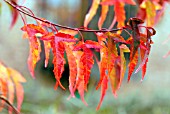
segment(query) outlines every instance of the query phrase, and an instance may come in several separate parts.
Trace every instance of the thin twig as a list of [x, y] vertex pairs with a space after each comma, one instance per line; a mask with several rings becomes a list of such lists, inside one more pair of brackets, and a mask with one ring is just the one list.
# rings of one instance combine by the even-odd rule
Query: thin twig
[[0, 97], [1, 100], [6, 102], [14, 111], [16, 114], [21, 114], [9, 101], [5, 98], [1, 96]]
[[21, 9], [21, 7], [17, 6], [19, 5], [14, 4], [11, 2], [7, 0], [4, 0], [4, 1], [15, 9], [24, 14], [37, 20], [41, 21], [45, 23], [50, 24], [54, 26], [56, 26], [62, 28], [68, 29], [76, 31], [78, 30], [82, 32], [114, 32], [125, 29], [123, 28], [113, 29], [109, 30], [107, 29], [103, 30], [99, 30], [87, 29], [79, 28], [81, 29], [77, 28], [74, 28], [66, 26], [61, 25], [59, 24], [53, 23], [47, 20], [42, 19], [31, 14]]

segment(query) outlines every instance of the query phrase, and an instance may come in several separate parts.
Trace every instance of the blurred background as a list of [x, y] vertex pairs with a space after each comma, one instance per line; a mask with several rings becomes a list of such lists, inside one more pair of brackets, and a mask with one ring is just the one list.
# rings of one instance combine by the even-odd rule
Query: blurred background
[[[48, 67], [44, 69], [44, 53], [41, 54], [41, 59], [37, 65], [35, 72], [36, 79], [32, 79], [27, 67], [27, 60], [29, 49], [28, 40], [22, 38], [22, 32], [20, 29], [23, 25], [21, 19], [19, 18], [15, 26], [9, 31], [10, 23], [10, 15], [9, 7], [2, 0], [2, 11], [0, 17], [0, 61], [2, 61], [8, 66], [14, 68], [23, 74], [27, 81], [28, 82], [23, 84], [25, 92], [24, 100], [21, 113], [26, 114], [94, 114], [170, 114], [170, 89], [168, 89], [170, 86], [170, 56], [164, 59], [163, 57], [170, 49], [170, 33], [169, 29], [170, 25], [170, 8], [169, 4], [166, 5], [166, 9], [164, 14], [162, 18], [159, 23], [155, 27], [157, 34], [153, 38], [154, 43], [150, 53], [147, 71], [144, 82], [140, 82], [141, 77], [141, 73], [134, 74], [130, 83], [127, 83], [126, 79], [125, 79], [121, 88], [118, 92], [118, 98], [114, 98], [111, 92], [110, 87], [105, 97], [102, 105], [99, 111], [96, 111], [96, 107], [98, 104], [100, 97], [100, 90], [96, 91], [95, 88], [97, 83], [99, 79], [99, 75], [97, 65], [95, 64], [92, 71], [91, 76], [90, 83], [88, 87], [88, 91], [85, 95], [85, 99], [89, 105], [87, 107], [82, 103], [79, 97], [79, 93], [76, 93], [76, 97], [69, 100], [66, 100], [70, 94], [68, 88], [68, 83], [69, 69], [67, 63], [65, 66], [65, 70], [63, 74], [63, 78], [61, 80], [63, 84], [67, 89], [66, 91], [59, 89], [55, 91], [53, 88], [55, 84], [54, 74], [53, 76], [52, 53], [51, 56], [50, 63]], [[31, 9], [35, 14], [37, 16], [45, 18], [53, 22], [73, 27], [82, 27], [84, 18], [93, 0], [27, 0], [23, 5]], [[135, 16], [136, 12], [136, 7], [132, 6], [126, 5], [126, 12], [127, 18]], [[89, 27], [97, 30], [97, 24], [100, 13], [99, 9], [97, 14], [94, 18]], [[110, 11], [104, 26], [106, 29], [111, 23], [112, 19], [114, 15], [112, 11]], [[85, 34], [84, 32], [85, 39], [96, 39], [93, 34]], [[34, 19], [28, 18], [29, 23], [35, 23]], [[2, 113], [6, 114], [8, 112], [4, 109]], [[109, 9], [112, 10], [113, 6]]]

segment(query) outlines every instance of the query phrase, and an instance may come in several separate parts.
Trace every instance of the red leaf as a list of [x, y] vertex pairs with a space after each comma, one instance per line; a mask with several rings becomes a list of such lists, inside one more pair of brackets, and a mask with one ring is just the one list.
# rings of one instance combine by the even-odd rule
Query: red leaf
[[47, 33], [45, 29], [41, 26], [40, 26], [33, 24], [26, 24], [28, 25], [24, 25], [21, 29], [23, 31], [27, 32], [28, 36], [31, 37], [35, 36], [36, 33], [46, 34]]
[[53, 71], [55, 75], [55, 77], [57, 81], [55, 86], [54, 89], [57, 89], [58, 85], [63, 89], [65, 90], [65, 89], [62, 85], [60, 81], [60, 79], [62, 76], [62, 74], [64, 70], [64, 66], [65, 62], [64, 57], [64, 45], [63, 43], [58, 41], [58, 37], [54, 37], [56, 38], [51, 41], [51, 45], [54, 57], [53, 58], [54, 69]]
[[41, 48], [39, 40], [34, 36], [35, 37], [29, 37], [30, 50], [28, 60], [27, 61], [29, 70], [33, 78], [35, 78], [34, 74], [34, 70], [37, 62], [40, 60], [40, 56]]
[[[18, 18], [19, 12], [14, 8], [10, 6], [10, 8], [12, 15], [12, 19], [11, 23], [10, 28], [14, 28], [13, 27], [15, 24]], [[16, 2], [19, 0], [10, 0], [10, 3], [11, 1], [14, 5], [18, 5], [17, 4]]]
[[74, 38], [72, 35], [59, 32], [56, 34], [55, 35], [55, 36], [59, 42], [60, 41], [71, 42], [75, 42], [79, 39]]
[[46, 41], [44, 41], [44, 45], [45, 55], [45, 67], [47, 67], [48, 63], [49, 57], [51, 46], [50, 42]]
[[84, 63], [83, 64], [84, 69], [83, 67], [84, 78], [84, 89], [87, 90], [87, 85], [89, 81], [91, 70], [93, 66], [94, 62], [93, 58], [93, 54], [91, 50], [85, 47], [83, 49], [84, 52], [82, 56], [81, 57], [80, 62]]

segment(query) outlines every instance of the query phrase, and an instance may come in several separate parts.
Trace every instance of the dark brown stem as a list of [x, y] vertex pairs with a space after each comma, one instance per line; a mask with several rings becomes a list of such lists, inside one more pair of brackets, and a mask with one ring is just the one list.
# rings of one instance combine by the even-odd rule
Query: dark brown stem
[[7, 103], [13, 110], [16, 114], [21, 114], [10, 102], [6, 99], [4, 97], [0, 96], [0, 98], [3, 102], [4, 100], [6, 104]]
[[15, 9], [24, 14], [35, 19], [45, 23], [49, 24], [53, 26], [57, 26], [58, 27], [72, 30], [76, 31], [87, 32], [115, 32], [121, 30], [123, 30], [123, 28], [114, 29], [108, 30], [109, 29], [99, 30], [88, 29], [80, 28], [74, 28], [66, 26], [65, 26], [58, 24], [53, 23], [47, 20], [44, 20], [29, 13], [21, 9], [18, 5], [14, 4], [11, 2], [7, 0], [4, 0], [4, 1]]

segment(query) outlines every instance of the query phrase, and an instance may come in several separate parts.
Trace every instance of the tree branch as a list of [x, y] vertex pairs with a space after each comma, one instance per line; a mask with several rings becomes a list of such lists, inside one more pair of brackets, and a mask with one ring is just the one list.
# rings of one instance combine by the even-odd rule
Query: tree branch
[[24, 14], [35, 19], [48, 24], [58, 27], [66, 29], [74, 30], [74, 31], [89, 32], [115, 32], [121, 30], [125, 29], [124, 28], [112, 29], [110, 30], [106, 29], [98, 30], [88, 29], [78, 28], [74, 28], [66, 26], [64, 26], [59, 24], [53, 23], [47, 20], [44, 20], [31, 14], [30, 14], [27, 12], [23, 10], [17, 5], [7, 0], [4, 0], [4, 1], [15, 9]]
[[16, 114], [20, 114], [20, 113], [8, 100], [1, 96], [0, 95], [0, 99], [3, 101], [4, 101], [13, 109]]

